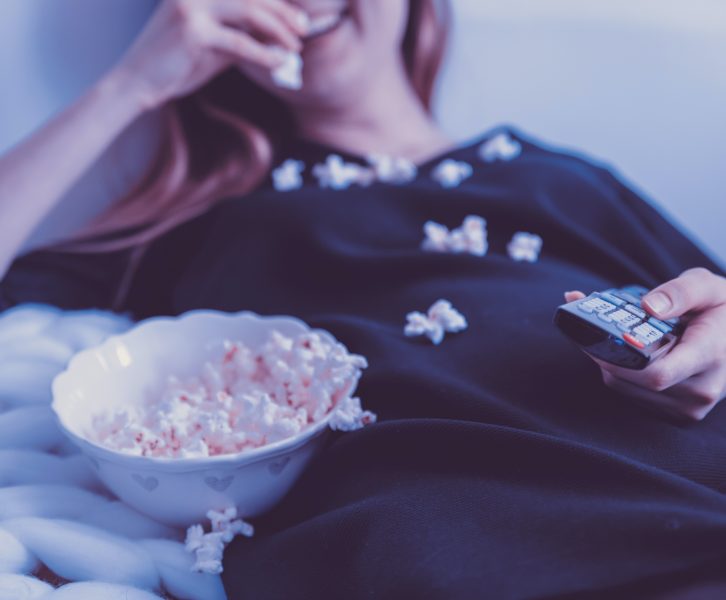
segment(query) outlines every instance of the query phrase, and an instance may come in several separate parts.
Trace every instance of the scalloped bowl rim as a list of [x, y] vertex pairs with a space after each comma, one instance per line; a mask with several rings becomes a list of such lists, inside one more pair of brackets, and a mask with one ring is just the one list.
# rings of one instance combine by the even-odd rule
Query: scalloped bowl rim
[[[187, 319], [208, 318], [231, 320], [242, 318], [258, 319], [263, 321], [282, 320], [292, 322], [333, 342], [342, 346], [349, 352], [346, 346], [326, 330], [311, 327], [299, 318], [286, 315], [260, 315], [252, 311], [227, 312], [209, 309], [196, 309], [174, 316], [160, 316], [148, 318], [134, 325], [124, 333], [111, 335], [100, 344], [83, 350], [73, 355], [65, 369], [54, 377], [52, 384], [53, 398], [51, 405], [52, 411], [62, 432], [86, 453], [99, 456], [115, 463], [121, 462], [138, 469], [148, 470], [160, 468], [165, 471], [184, 471], [201, 470], [228, 465], [239, 466], [257, 462], [285, 454], [302, 446], [323, 432], [328, 426], [334, 412], [332, 409], [324, 418], [296, 435], [257, 448], [235, 453], [223, 454], [207, 457], [187, 457], [179, 458], [139, 456], [116, 451], [84, 437], [72, 430], [66, 423], [56, 389], [57, 383], [74, 375], [76, 368], [85, 361], [88, 356], [107, 346], [111, 346], [121, 340], [130, 341], [149, 329], [172, 326]], [[357, 386], [357, 382], [346, 395], [351, 396]]]

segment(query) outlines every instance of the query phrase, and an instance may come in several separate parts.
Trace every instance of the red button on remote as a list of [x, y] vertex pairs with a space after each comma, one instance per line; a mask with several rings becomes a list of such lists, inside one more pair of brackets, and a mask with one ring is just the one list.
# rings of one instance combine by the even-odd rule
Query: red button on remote
[[645, 348], [645, 344], [633, 336], [627, 333], [623, 333], [622, 335], [623, 339], [632, 345], [640, 349], [641, 349]]

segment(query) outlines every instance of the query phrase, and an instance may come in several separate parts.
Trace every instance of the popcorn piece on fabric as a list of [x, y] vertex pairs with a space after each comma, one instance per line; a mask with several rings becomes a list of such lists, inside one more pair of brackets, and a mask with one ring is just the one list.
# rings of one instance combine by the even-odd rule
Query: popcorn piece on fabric
[[508, 255], [514, 260], [519, 261], [524, 261], [533, 263], [537, 261], [543, 244], [542, 238], [538, 235], [524, 232], [517, 232], [507, 246]]
[[503, 132], [484, 142], [479, 149], [479, 154], [482, 160], [486, 162], [495, 162], [499, 160], [508, 161], [515, 159], [521, 154], [522, 150], [521, 144], [507, 133]]
[[380, 182], [396, 184], [405, 184], [411, 182], [416, 178], [418, 170], [415, 164], [410, 160], [403, 158], [397, 158], [380, 154], [369, 154], [368, 160], [374, 170], [376, 178]]
[[367, 364], [364, 357], [349, 353], [342, 344], [328, 341], [316, 332], [304, 332], [292, 338], [272, 330], [265, 342], [255, 351], [240, 342], [225, 341], [218, 359], [204, 364], [199, 375], [184, 382], [172, 376], [159, 397], [147, 397], [140, 405], [128, 405], [114, 412], [102, 413], [94, 417], [89, 437], [107, 447], [126, 454], [174, 458], [201, 457], [238, 453], [294, 436], [325, 418], [351, 393]]
[[446, 332], [455, 333], [466, 329], [468, 324], [464, 316], [454, 308], [450, 302], [442, 299], [433, 304], [426, 314], [416, 311], [407, 314], [407, 324], [404, 330], [405, 335], [410, 337], [414, 336], [425, 335], [436, 345], [440, 344]]
[[347, 397], [339, 402], [329, 422], [329, 426], [333, 430], [348, 432], [360, 429], [367, 425], [375, 423], [377, 419], [377, 415], [372, 412], [363, 410], [361, 406], [360, 399], [355, 397]]
[[205, 533], [201, 524], [191, 525], [187, 530], [185, 545], [186, 551], [195, 553], [196, 561], [192, 567], [192, 571], [214, 574], [220, 574], [223, 570], [222, 563], [224, 550], [227, 544], [233, 540], [236, 535], [242, 535], [246, 537], [253, 537], [255, 527], [241, 519], [237, 518], [237, 509], [233, 506], [220, 511], [211, 510], [206, 514], [211, 523], [212, 530]]
[[303, 85], [302, 73], [303, 69], [303, 60], [300, 54], [279, 49], [284, 60], [281, 64], [272, 71], [272, 78], [275, 84], [279, 87], [294, 90], [298, 90], [302, 89]]
[[444, 188], [453, 188], [459, 186], [462, 182], [473, 174], [473, 169], [471, 165], [465, 162], [451, 159], [446, 159], [437, 166], [432, 173], [432, 177]]
[[301, 188], [303, 184], [302, 174], [305, 170], [305, 166], [303, 162], [298, 160], [288, 159], [277, 168], [272, 171], [273, 186], [278, 191], [283, 192], [295, 190]]
[[326, 163], [314, 165], [313, 174], [322, 188], [330, 188], [336, 190], [343, 190], [348, 188], [353, 184], [357, 184], [363, 186], [367, 186], [374, 182], [375, 178], [375, 173], [373, 169], [364, 167], [354, 163], [347, 163], [338, 155], [333, 155], [327, 156]]
[[452, 253], [466, 253], [478, 256], [486, 255], [488, 248], [486, 222], [484, 218], [474, 215], [468, 215], [460, 227], [451, 231], [445, 226], [430, 220], [424, 224], [425, 239], [422, 243], [422, 249], [429, 252]]

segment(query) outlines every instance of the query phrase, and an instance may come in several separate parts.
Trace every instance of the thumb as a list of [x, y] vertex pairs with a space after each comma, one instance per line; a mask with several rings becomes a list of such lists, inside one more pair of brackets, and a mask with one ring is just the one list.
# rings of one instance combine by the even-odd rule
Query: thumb
[[699, 311], [726, 303], [726, 279], [718, 276], [704, 268], [699, 267], [685, 271], [678, 277], [655, 288], [643, 297], [642, 304], [651, 314], [661, 319], [668, 319], [681, 316], [689, 311]]

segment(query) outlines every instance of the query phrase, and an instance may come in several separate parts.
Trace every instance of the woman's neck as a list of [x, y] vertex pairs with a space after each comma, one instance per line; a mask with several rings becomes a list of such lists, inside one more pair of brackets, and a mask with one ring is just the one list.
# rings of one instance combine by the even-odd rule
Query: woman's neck
[[441, 130], [427, 111], [414, 91], [402, 65], [392, 65], [379, 73], [374, 83], [350, 101], [338, 107], [330, 106], [300, 106], [293, 109], [299, 135], [303, 138], [362, 156], [374, 153], [409, 159], [419, 164], [451, 147], [452, 142]]

